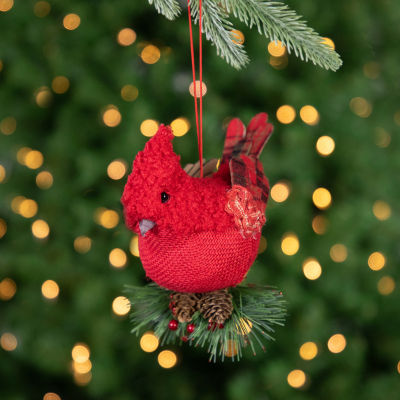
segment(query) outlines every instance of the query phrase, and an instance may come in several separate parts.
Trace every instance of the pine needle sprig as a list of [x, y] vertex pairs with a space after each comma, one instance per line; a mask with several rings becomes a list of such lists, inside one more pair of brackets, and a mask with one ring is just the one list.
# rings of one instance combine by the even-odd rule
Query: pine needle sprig
[[156, 7], [157, 12], [165, 16], [167, 19], [172, 20], [179, 16], [181, 11], [181, 9], [177, 0], [148, 0], [150, 4], [154, 4], [155, 9]]

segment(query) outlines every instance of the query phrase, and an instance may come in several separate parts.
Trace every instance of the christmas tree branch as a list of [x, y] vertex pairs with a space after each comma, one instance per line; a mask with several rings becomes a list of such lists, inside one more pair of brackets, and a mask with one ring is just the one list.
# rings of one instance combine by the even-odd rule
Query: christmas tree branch
[[[229, 19], [230, 13], [250, 27], [256, 26], [259, 33], [264, 35], [272, 41], [280, 40], [286, 46], [289, 53], [293, 52], [296, 56], [305, 61], [310, 61], [324, 68], [336, 71], [342, 64], [340, 57], [336, 52], [323, 42], [323, 38], [307, 25], [296, 12], [283, 3], [267, 0], [202, 0], [202, 28], [206, 36], [215, 46], [218, 54], [234, 67], [238, 69], [248, 64], [248, 57], [242, 45], [237, 43], [232, 35], [233, 24]], [[180, 14], [180, 9], [176, 0], [148, 0], [150, 4], [154, 4], [158, 12], [164, 15], [169, 19], [173, 19]], [[192, 17], [198, 22], [199, 0], [190, 0]]]

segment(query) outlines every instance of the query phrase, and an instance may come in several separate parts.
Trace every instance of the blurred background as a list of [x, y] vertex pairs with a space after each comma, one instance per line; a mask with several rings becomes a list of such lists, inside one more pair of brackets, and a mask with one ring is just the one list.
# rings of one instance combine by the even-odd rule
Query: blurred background
[[399, 235], [400, 101], [399, 35], [400, 3], [394, 0], [287, 1], [340, 53], [345, 64], [336, 74], [302, 62], [237, 21], [237, 40], [245, 44], [252, 61], [245, 70], [236, 71], [219, 58], [208, 42], [204, 45], [204, 80], [208, 91], [204, 98], [204, 157], [220, 157], [226, 124], [235, 115], [247, 123], [254, 114], [267, 110], [276, 129], [261, 157], [272, 188], [259, 256], [246, 281], [280, 287], [288, 302], [287, 326], [276, 331], [276, 342], [268, 343], [266, 353], [253, 356], [249, 350], [241, 362], [209, 363], [205, 351], [184, 346], [160, 347], [152, 333], [137, 338], [130, 334], [129, 305], [124, 295], [124, 284], [146, 284], [137, 249], [137, 241], [124, 225], [120, 198], [133, 158], [161, 123], [172, 124], [176, 137], [173, 144], [183, 163], [197, 160], [193, 98], [188, 91], [191, 79], [187, 17], [185, 13], [175, 22], [166, 21], [145, 0], [94, 1], [72, 0], [24, 1], [0, 0], [0, 398], [7, 400], [105, 399], [110, 400], [153, 399], [343, 399], [398, 399], [400, 391]]

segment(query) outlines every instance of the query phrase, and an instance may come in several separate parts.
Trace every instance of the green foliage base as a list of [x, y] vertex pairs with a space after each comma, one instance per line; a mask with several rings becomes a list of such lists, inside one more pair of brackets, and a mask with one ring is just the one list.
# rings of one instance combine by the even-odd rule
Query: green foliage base
[[[162, 288], [153, 283], [141, 287], [126, 286], [132, 309], [131, 318], [134, 326], [131, 332], [139, 335], [142, 331], [152, 329], [160, 340], [161, 345], [186, 341], [189, 345], [205, 347], [210, 355], [210, 360], [215, 361], [218, 357], [223, 361], [225, 357], [229, 357], [233, 360], [241, 360], [243, 347], [250, 347], [254, 355], [257, 347], [265, 351], [263, 339], [273, 340], [274, 326], [283, 326], [286, 314], [285, 303], [281, 292], [269, 287], [252, 285], [240, 286], [228, 289], [232, 295], [233, 313], [221, 329], [215, 326], [210, 329], [208, 321], [197, 311], [190, 323], [180, 323], [177, 330], [170, 330], [167, 325], [174, 317], [169, 307], [171, 291]], [[187, 333], [187, 324], [195, 324], [195, 332]]]

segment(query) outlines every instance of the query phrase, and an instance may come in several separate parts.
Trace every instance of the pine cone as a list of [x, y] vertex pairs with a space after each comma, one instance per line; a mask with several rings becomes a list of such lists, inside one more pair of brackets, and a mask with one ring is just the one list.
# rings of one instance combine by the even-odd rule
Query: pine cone
[[225, 321], [230, 318], [233, 310], [232, 299], [232, 295], [228, 292], [228, 288], [216, 291], [204, 293], [199, 301], [199, 309], [205, 319], [212, 323], [218, 324], [224, 324]]
[[174, 292], [171, 296], [171, 305], [173, 313], [180, 323], [190, 322], [194, 313], [195, 313], [198, 308], [198, 302], [199, 298], [197, 294], [191, 293], [186, 293]]

